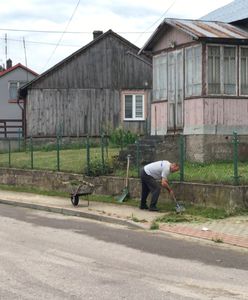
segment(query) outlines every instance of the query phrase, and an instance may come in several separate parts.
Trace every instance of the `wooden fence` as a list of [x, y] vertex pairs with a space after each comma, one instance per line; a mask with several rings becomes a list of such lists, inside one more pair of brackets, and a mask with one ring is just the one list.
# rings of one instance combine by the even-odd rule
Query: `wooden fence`
[[0, 119], [0, 138], [8, 138], [23, 137], [24, 133], [24, 131], [23, 120], [19, 119]]

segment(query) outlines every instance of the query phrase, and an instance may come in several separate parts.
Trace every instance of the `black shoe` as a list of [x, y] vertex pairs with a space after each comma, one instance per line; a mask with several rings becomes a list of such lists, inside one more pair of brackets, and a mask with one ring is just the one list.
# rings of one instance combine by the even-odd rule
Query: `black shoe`
[[140, 205], [140, 207], [139, 208], [143, 210], [149, 209], [147, 205], [146, 204], [144, 205]]
[[160, 210], [156, 207], [151, 207], [150, 206], [149, 211], [158, 211]]

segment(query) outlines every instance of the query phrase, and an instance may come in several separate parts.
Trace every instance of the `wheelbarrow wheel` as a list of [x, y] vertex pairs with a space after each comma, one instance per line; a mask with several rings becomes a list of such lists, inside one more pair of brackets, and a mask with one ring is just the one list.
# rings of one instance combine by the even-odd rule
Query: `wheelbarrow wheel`
[[79, 202], [79, 196], [77, 195], [72, 195], [71, 197], [71, 201], [73, 205], [73, 206], [77, 206]]

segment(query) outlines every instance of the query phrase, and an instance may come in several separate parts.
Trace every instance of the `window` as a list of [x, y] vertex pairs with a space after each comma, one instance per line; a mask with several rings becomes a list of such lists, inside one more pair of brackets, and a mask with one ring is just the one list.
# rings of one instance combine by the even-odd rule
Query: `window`
[[186, 48], [185, 51], [185, 96], [188, 97], [193, 96], [197, 96], [201, 95], [202, 91], [202, 61], [201, 46], [197, 46], [195, 47]]
[[20, 81], [10, 81], [9, 84], [9, 99], [11, 100], [13, 99], [17, 99], [18, 95], [18, 89], [25, 84], [27, 83], [23, 81], [18, 82]]
[[236, 51], [236, 46], [208, 46], [208, 94], [215, 94], [236, 95], [237, 93], [237, 74]]
[[159, 56], [155, 56], [153, 59], [153, 87], [154, 99], [157, 100], [167, 99], [167, 56], [168, 55], [164, 54]]
[[248, 95], [248, 48], [242, 47], [240, 49], [240, 94], [243, 95]]
[[140, 94], [125, 94], [124, 97], [124, 120], [144, 120], [144, 95]]

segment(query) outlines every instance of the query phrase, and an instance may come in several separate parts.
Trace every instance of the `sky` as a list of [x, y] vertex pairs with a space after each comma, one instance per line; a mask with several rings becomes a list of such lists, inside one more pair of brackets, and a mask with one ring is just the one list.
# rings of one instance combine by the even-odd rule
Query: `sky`
[[20, 63], [26, 66], [39, 74], [42, 73], [90, 42], [93, 38], [93, 30], [99, 30], [105, 32], [111, 29], [140, 48], [144, 45], [154, 31], [165, 17], [172, 18], [197, 19], [218, 8], [232, 2], [231, 0], [121, 0], [16, 0], [0, 0], [0, 65], [6, 65], [6, 59], [11, 58], [13, 65]]

